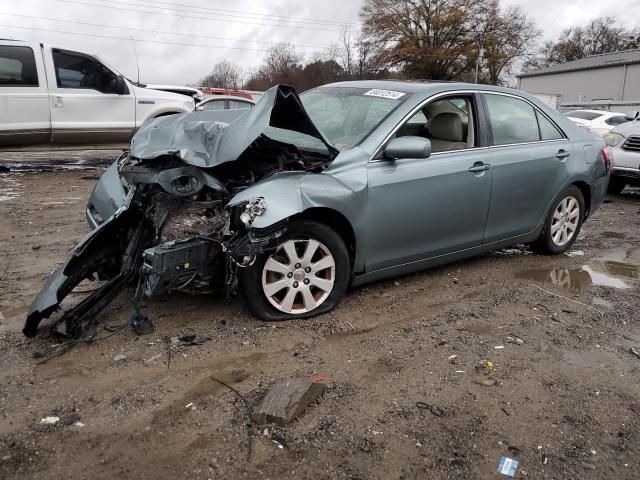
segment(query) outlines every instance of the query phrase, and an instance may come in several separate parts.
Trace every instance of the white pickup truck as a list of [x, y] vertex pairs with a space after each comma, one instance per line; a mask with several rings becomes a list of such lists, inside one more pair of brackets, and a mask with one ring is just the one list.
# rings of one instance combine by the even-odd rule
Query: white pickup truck
[[144, 88], [127, 79], [96, 56], [39, 43], [8, 40], [0, 40], [0, 149], [49, 144], [59, 145], [108, 144], [129, 142], [134, 133], [148, 120], [156, 117], [194, 110], [194, 100], [184, 95]]

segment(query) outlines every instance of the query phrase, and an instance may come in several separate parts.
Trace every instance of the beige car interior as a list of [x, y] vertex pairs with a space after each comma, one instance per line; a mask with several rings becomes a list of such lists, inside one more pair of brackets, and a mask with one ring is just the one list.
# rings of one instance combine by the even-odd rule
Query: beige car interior
[[475, 147], [473, 115], [468, 114], [472, 111], [470, 99], [463, 97], [452, 97], [445, 99], [431, 102], [409, 119], [397, 132], [397, 136], [421, 136], [427, 138], [431, 141], [433, 153], [459, 150]]

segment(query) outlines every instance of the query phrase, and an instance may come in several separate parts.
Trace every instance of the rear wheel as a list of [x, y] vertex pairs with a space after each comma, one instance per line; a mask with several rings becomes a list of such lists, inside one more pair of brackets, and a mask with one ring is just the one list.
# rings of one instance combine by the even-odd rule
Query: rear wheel
[[275, 251], [258, 257], [252, 266], [241, 270], [241, 282], [246, 301], [252, 312], [261, 319], [269, 321], [311, 317], [328, 312], [334, 308], [346, 291], [350, 276], [350, 260], [345, 244], [338, 234], [323, 224], [306, 220], [297, 220], [292, 222]]
[[611, 177], [609, 182], [608, 189], [608, 193], [613, 194], [619, 194], [623, 191], [626, 186], [626, 183], [622, 180], [618, 178], [614, 177]]
[[584, 198], [580, 189], [575, 186], [569, 186], [562, 194], [559, 199], [553, 206], [548, 215], [539, 238], [532, 246], [538, 252], [549, 254], [559, 254], [568, 250], [574, 243], [580, 231], [584, 217], [585, 207]]

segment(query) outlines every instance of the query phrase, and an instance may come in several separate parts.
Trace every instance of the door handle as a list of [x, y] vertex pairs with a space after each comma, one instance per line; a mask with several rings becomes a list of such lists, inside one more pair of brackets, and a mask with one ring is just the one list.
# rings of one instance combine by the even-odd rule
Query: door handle
[[476, 162], [473, 166], [468, 169], [469, 172], [476, 173], [480, 173], [489, 170], [491, 166], [482, 162]]
[[570, 152], [562, 149], [558, 151], [558, 152], [555, 156], [556, 158], [561, 160], [569, 157], [570, 156]]

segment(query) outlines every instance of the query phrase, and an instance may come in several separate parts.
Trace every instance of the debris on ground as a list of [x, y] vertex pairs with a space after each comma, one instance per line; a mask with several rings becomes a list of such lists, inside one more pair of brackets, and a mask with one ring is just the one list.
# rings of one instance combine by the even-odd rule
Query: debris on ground
[[127, 356], [122, 354], [120, 354], [113, 357], [113, 361], [116, 363], [119, 363], [124, 361], [127, 360]]
[[68, 426], [77, 423], [80, 419], [80, 415], [74, 412], [60, 416], [60, 423], [63, 425]]
[[514, 477], [519, 463], [518, 461], [507, 457], [501, 456], [498, 467], [497, 472], [503, 475], [510, 477]]
[[257, 424], [272, 423], [282, 426], [286, 425], [303, 413], [305, 409], [323, 393], [326, 387], [324, 383], [314, 382], [305, 378], [288, 378], [290, 379], [280, 380], [273, 384], [258, 407], [253, 414], [253, 419]]
[[634, 347], [631, 347], [630, 350], [631, 353], [640, 359], [640, 351]]
[[183, 346], [189, 347], [192, 346], [198, 346], [202, 345], [212, 339], [209, 337], [193, 335], [180, 336], [180, 337], [177, 336], [169, 338], [172, 345]]
[[49, 416], [41, 419], [40, 422], [42, 424], [53, 425], [57, 424], [60, 420], [60, 418], [56, 416]]
[[496, 380], [492, 378], [484, 377], [480, 377], [482, 378], [478, 378], [474, 379], [474, 383], [484, 386], [492, 386], [496, 384]]
[[630, 404], [629, 409], [634, 413], [640, 415], [640, 401], [635, 401]]
[[424, 402], [416, 402], [416, 407], [421, 410], [427, 410], [431, 412], [434, 416], [439, 417], [444, 416], [445, 414], [444, 410], [434, 405], [431, 405]]

